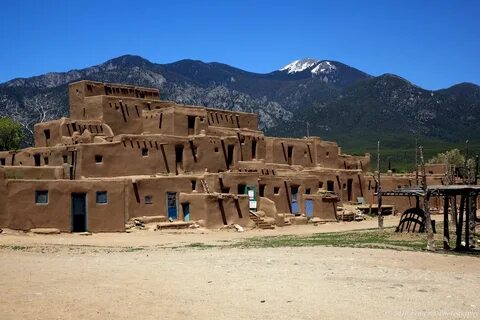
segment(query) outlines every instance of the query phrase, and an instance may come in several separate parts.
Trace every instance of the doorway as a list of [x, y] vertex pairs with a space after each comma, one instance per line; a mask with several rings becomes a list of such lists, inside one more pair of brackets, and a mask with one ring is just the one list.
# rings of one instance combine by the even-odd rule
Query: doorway
[[182, 203], [183, 217], [185, 218], [182, 220], [186, 221], [190, 221], [190, 208], [189, 210], [190, 204], [188, 203]]
[[353, 179], [348, 179], [347, 182], [347, 197], [348, 201], [352, 201], [352, 193]]
[[178, 216], [177, 205], [177, 193], [173, 192], [168, 192], [166, 193], [167, 207], [167, 215], [169, 219], [176, 220]]
[[313, 217], [313, 213], [314, 207], [313, 200], [311, 199], [306, 199], [305, 202], [305, 212], [308, 219], [314, 218]]
[[292, 186], [291, 189], [291, 198], [292, 196], [291, 204], [291, 208], [292, 214], [297, 214], [299, 213], [298, 196], [298, 191], [299, 187], [297, 186]]
[[86, 193], [71, 193], [71, 200], [72, 206], [71, 204], [72, 224], [72, 232], [87, 232], [87, 223], [86, 200]]

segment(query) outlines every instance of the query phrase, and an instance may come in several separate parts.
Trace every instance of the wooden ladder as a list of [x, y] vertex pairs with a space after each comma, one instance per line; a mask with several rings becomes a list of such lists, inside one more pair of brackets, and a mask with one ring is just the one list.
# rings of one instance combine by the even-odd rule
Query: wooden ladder
[[205, 179], [200, 179], [204, 192], [209, 194], [212, 192], [209, 189], [208, 185]]

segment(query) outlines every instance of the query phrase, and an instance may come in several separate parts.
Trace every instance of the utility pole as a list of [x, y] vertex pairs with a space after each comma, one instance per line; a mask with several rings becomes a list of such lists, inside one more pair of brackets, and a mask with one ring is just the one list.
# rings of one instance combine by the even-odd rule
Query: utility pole
[[423, 154], [423, 148], [421, 145], [419, 148], [421, 165], [422, 171], [422, 181], [423, 186], [422, 186], [424, 194], [424, 210], [426, 218], [425, 224], [427, 235], [427, 250], [431, 251], [435, 251], [434, 238], [431, 222], [429, 203], [430, 194], [428, 192], [427, 183], [427, 179]]
[[416, 138], [415, 140], [415, 170], [416, 184], [418, 187], [419, 183], [418, 166], [418, 142]]
[[306, 123], [307, 137], [309, 137], [309, 125], [310, 125], [308, 121]]
[[383, 223], [382, 200], [381, 178], [380, 169], [380, 141], [378, 141], [377, 144], [377, 172], [378, 176], [377, 189], [377, 198], [378, 210], [377, 208], [378, 214], [378, 226], [380, 230], [383, 230]]

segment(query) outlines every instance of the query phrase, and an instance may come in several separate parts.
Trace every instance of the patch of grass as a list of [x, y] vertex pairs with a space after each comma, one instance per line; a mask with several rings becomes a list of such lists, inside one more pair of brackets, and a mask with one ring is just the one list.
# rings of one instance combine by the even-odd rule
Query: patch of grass
[[145, 249], [146, 248], [140, 247], [126, 247], [128, 248], [124, 248], [118, 252], [132, 252], [141, 251]]
[[7, 249], [17, 251], [26, 251], [32, 248], [32, 247], [27, 246], [13, 245], [0, 245], [0, 249]]
[[396, 234], [393, 228], [382, 231], [376, 230], [352, 231], [346, 232], [324, 233], [320, 233], [308, 235], [290, 235], [267, 237], [259, 237], [249, 238], [231, 245], [232, 247], [241, 248], [264, 248], [287, 247], [300, 247], [321, 246], [344, 247], [386, 248], [404, 250], [423, 250], [426, 246], [426, 234], [411, 234], [406, 236], [403, 234]]
[[184, 246], [186, 248], [192, 248], [203, 249], [207, 249], [217, 247], [214, 245], [212, 245], [199, 242], [193, 242], [195, 243], [191, 243]]

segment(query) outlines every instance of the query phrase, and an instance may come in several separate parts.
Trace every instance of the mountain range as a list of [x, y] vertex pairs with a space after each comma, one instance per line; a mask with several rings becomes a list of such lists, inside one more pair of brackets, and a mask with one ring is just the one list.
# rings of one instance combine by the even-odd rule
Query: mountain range
[[88, 68], [59, 73], [55, 72], [28, 78], [18, 78], [0, 84], [0, 116], [9, 116], [20, 122], [30, 137], [34, 123], [68, 116], [67, 86], [70, 82], [85, 79], [108, 82], [124, 83], [159, 88], [162, 99], [175, 101], [182, 104], [206, 106], [239, 111], [256, 112], [260, 117], [260, 126], [268, 135], [301, 137], [308, 134], [339, 142], [346, 152], [355, 153], [375, 152], [377, 139], [381, 141], [384, 167], [388, 159], [396, 168], [406, 168], [412, 165], [415, 141], [425, 146], [426, 157], [452, 147], [464, 147], [465, 141], [469, 139], [470, 152], [480, 151], [480, 135], [476, 131], [480, 124], [480, 86], [470, 83], [461, 83], [448, 88], [434, 91], [423, 89], [398, 76], [386, 73], [377, 77], [337, 61], [312, 59], [302, 59], [291, 62], [281, 69], [264, 74], [249, 72], [221, 63], [206, 63], [195, 60], [182, 60], [167, 64], [156, 64], [138, 56], [125, 55]]

